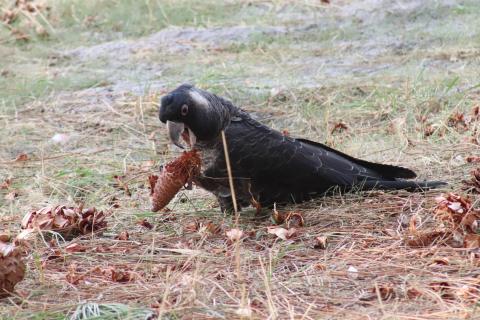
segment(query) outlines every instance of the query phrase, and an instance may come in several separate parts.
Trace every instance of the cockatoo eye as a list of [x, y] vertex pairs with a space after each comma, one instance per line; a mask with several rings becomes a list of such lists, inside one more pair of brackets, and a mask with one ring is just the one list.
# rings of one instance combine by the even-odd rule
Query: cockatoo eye
[[183, 106], [182, 104], [181, 110], [181, 114], [182, 116], [186, 116], [188, 113], [188, 105], [184, 104]]

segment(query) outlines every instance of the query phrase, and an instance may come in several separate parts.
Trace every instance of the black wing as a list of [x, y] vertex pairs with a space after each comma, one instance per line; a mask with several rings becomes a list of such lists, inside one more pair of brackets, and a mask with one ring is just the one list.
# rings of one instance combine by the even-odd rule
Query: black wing
[[347, 187], [367, 181], [386, 180], [394, 181], [396, 177], [407, 178], [415, 177], [415, 173], [411, 170], [399, 167], [373, 163], [354, 158], [319, 143], [301, 139], [294, 139], [283, 135], [279, 132], [267, 127], [247, 116], [237, 121], [232, 121], [226, 131], [233, 173], [236, 178], [250, 178], [255, 183], [293, 192], [297, 191], [307, 193], [324, 192], [335, 186], [343, 186]]

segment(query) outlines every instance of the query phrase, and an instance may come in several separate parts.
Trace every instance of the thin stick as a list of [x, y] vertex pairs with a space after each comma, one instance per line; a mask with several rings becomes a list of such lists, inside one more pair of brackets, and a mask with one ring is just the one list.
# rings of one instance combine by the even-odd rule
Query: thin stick
[[234, 187], [233, 180], [232, 172], [230, 162], [228, 151], [226, 138], [224, 130], [222, 130], [221, 133], [224, 150], [225, 158], [227, 169], [228, 175], [231, 194], [232, 199], [233, 203], [234, 211], [236, 218], [237, 220], [238, 218], [237, 214], [238, 212], [236, 198]]

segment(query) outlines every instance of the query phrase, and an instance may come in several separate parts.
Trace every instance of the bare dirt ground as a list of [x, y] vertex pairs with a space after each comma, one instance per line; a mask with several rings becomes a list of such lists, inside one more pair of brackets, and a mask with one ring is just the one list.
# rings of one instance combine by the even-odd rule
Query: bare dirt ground
[[[444, 226], [434, 217], [435, 198], [451, 190], [467, 197], [461, 180], [470, 179], [470, 171], [476, 167], [465, 158], [479, 155], [478, 129], [480, 121], [474, 111], [480, 104], [480, 19], [480, 4], [475, 0], [455, 1], [331, 0], [329, 5], [318, 1], [100, 1], [94, 6], [85, 1], [50, 1], [35, 13], [19, 13], [18, 19], [10, 24], [3, 17], [0, 44], [0, 182], [12, 178], [12, 184], [0, 190], [0, 225], [3, 232], [18, 233], [23, 214], [47, 205], [83, 205], [107, 211], [108, 227], [103, 233], [50, 241], [48, 234], [36, 237], [26, 258], [27, 277], [17, 285], [15, 295], [0, 302], [0, 319], [85, 319], [74, 310], [87, 310], [85, 302], [125, 304], [125, 315], [111, 319], [144, 319], [151, 313], [165, 319], [242, 318], [265, 319], [480, 319], [476, 306], [480, 294], [479, 247], [464, 248], [437, 241], [412, 248], [406, 240], [413, 233]], [[406, 166], [415, 170], [421, 179], [447, 180], [448, 188], [421, 193], [381, 192], [342, 195], [281, 209], [301, 212], [307, 224], [286, 241], [267, 231], [275, 223], [270, 217], [256, 218], [253, 209], [244, 211], [239, 218], [221, 214], [212, 196], [200, 190], [182, 190], [169, 206], [171, 212], [151, 213], [147, 177], [179, 152], [168, 145], [166, 131], [157, 119], [158, 97], [186, 81], [229, 98], [276, 129], [319, 141], [363, 159]], [[233, 243], [225, 233], [233, 228], [244, 231], [241, 240]], [[12, 10], [14, 3], [7, 1], [1, 9]], [[14, 161], [20, 154], [27, 154], [27, 161]], [[474, 208], [479, 195], [469, 194]], [[154, 227], [150, 229], [138, 222], [144, 219]], [[116, 239], [124, 231], [128, 231], [128, 239]], [[129, 192], [114, 179], [119, 175]], [[326, 240], [325, 248], [318, 244], [318, 236]], [[76, 243], [82, 250], [66, 250]], [[340, 122], [348, 129], [334, 130]], [[28, 39], [22, 40], [16, 30], [23, 32]]]

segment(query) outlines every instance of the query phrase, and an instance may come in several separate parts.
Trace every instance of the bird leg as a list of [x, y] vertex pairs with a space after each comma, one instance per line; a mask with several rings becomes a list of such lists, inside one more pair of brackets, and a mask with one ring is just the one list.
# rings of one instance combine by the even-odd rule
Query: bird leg
[[[221, 211], [224, 213], [229, 214], [233, 214], [234, 212], [233, 200], [231, 196], [227, 196], [225, 197], [221, 196], [217, 196], [217, 200], [220, 206]], [[238, 210], [241, 211], [241, 206], [237, 206]]]

